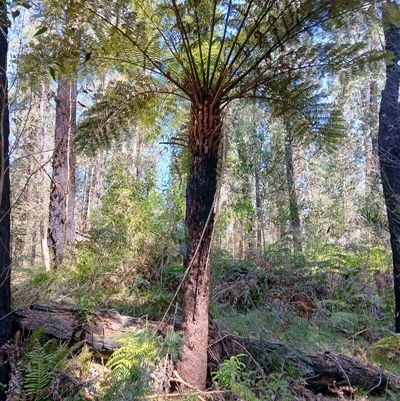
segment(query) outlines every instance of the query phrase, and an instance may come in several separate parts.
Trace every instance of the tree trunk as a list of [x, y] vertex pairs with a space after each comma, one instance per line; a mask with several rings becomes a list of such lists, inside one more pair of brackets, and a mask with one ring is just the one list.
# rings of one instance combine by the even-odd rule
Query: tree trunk
[[191, 111], [191, 123], [189, 135], [189, 144], [192, 155], [190, 171], [186, 192], [186, 222], [189, 234], [188, 243], [187, 273], [184, 285], [183, 318], [183, 329], [185, 340], [178, 368], [181, 377], [189, 384], [203, 390], [205, 389], [207, 372], [207, 360], [209, 308], [210, 251], [214, 221], [214, 198], [216, 193], [217, 179], [218, 149], [219, 143], [222, 138], [221, 130], [220, 107], [205, 99], [203, 103], [193, 103]]
[[52, 166], [53, 168], [50, 192], [49, 219], [49, 227], [48, 231], [49, 245], [53, 258], [53, 263], [56, 268], [61, 266], [63, 259], [66, 247], [73, 247], [75, 240], [74, 208], [75, 204], [75, 170], [76, 160], [74, 144], [74, 138], [76, 130], [76, 113], [77, 81], [70, 82], [60, 79], [57, 92], [56, 110], [55, 147]]
[[265, 250], [265, 238], [264, 221], [262, 205], [261, 196], [261, 191], [260, 174], [257, 165], [255, 171], [255, 184], [256, 206], [258, 220], [257, 225], [257, 240], [256, 238], [257, 246], [257, 252], [262, 254]]
[[293, 244], [293, 248], [295, 255], [302, 250], [302, 243], [300, 233], [300, 218], [297, 194], [296, 192], [295, 185], [294, 169], [293, 152], [292, 140], [288, 135], [285, 139], [285, 154], [286, 176], [287, 185], [288, 189], [289, 201], [289, 210], [290, 226]]
[[400, 41], [400, 28], [391, 26], [385, 30], [386, 50], [392, 52], [394, 56], [392, 64], [388, 64], [386, 70], [386, 84], [382, 93], [379, 117], [378, 146], [378, 150], [381, 173], [381, 177], [388, 218], [393, 262], [394, 284], [394, 289], [396, 309], [395, 322], [395, 331], [400, 334], [400, 126], [399, 122], [400, 118], [399, 87], [400, 89], [400, 48], [398, 44]]
[[[8, 44], [7, 40], [8, 26], [9, 25], [7, 15], [6, 2], [1, 2], [0, 9], [0, 21], [2, 32], [0, 36], [0, 72], [1, 76], [0, 87], [0, 119], [1, 129], [0, 136], [1, 140], [0, 145], [0, 238], [0, 340], [0, 347], [11, 339], [11, 322], [10, 318], [11, 306], [11, 296], [10, 279], [11, 275], [10, 252], [10, 188], [9, 165], [9, 125], [8, 102], [8, 94], [6, 72]], [[8, 363], [0, 363], [0, 385], [8, 385], [9, 377], [9, 367]], [[6, 400], [6, 395], [4, 388], [0, 386], [0, 400]], [[2, 350], [0, 353], [0, 362], [7, 360], [7, 357]]]

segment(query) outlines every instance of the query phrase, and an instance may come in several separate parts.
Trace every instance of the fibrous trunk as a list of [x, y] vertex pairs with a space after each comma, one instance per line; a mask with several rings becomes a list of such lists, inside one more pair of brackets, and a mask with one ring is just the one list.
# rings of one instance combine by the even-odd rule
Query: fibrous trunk
[[210, 251], [214, 221], [214, 198], [216, 193], [218, 154], [218, 148], [221, 138], [220, 107], [206, 100], [199, 104], [193, 104], [191, 112], [191, 123], [189, 137], [189, 144], [192, 155], [191, 164], [186, 193], [186, 221], [188, 229], [188, 251], [187, 266], [188, 270], [184, 284], [183, 325], [183, 329], [185, 340], [178, 369], [183, 379], [192, 386], [204, 390], [206, 384], [209, 310]]
[[394, 284], [394, 288], [396, 308], [396, 332], [400, 334], [400, 127], [399, 123], [400, 119], [400, 105], [399, 100], [400, 78], [400, 49], [398, 45], [400, 41], [400, 28], [392, 26], [385, 31], [386, 49], [394, 54], [393, 64], [388, 65], [386, 71], [386, 84], [382, 93], [379, 117], [378, 149], [383, 189], [387, 212], [393, 261]]
[[[6, 2], [1, 2], [0, 7], [0, 23], [2, 32], [0, 36], [0, 125], [1, 129], [0, 134], [0, 238], [0, 347], [11, 339], [11, 323], [10, 319], [11, 307], [11, 298], [10, 279], [11, 275], [10, 254], [10, 189], [9, 166], [9, 123], [6, 70], [8, 45], [7, 38], [8, 25], [8, 20], [6, 12]], [[0, 384], [7, 385], [9, 377], [9, 363], [1, 363], [7, 360], [7, 356], [4, 351], [0, 351]], [[0, 386], [0, 400], [6, 400], [6, 395], [4, 387]]]
[[49, 226], [48, 233], [49, 245], [53, 258], [54, 266], [59, 267], [62, 263], [66, 247], [73, 247], [75, 239], [74, 210], [75, 194], [75, 163], [74, 139], [76, 128], [76, 104], [77, 86], [76, 81], [70, 82], [60, 79], [57, 92], [56, 110], [55, 146], [52, 167], [53, 167], [50, 194], [49, 217]]

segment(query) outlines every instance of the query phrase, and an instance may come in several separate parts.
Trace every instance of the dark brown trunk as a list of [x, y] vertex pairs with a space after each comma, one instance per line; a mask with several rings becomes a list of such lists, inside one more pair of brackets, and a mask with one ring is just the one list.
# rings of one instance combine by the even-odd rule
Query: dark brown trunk
[[393, 63], [388, 65], [386, 69], [386, 84], [382, 93], [379, 117], [378, 148], [381, 173], [381, 177], [388, 218], [393, 262], [394, 284], [395, 303], [396, 307], [395, 324], [396, 333], [400, 333], [400, 124], [399, 126], [400, 114], [399, 92], [400, 84], [400, 48], [398, 45], [400, 41], [400, 28], [392, 26], [385, 30], [386, 50], [394, 54]]
[[76, 107], [77, 85], [76, 81], [70, 82], [60, 79], [57, 92], [56, 110], [55, 147], [52, 166], [53, 168], [50, 192], [49, 219], [49, 227], [48, 231], [49, 245], [53, 258], [53, 263], [55, 267], [61, 267], [66, 247], [74, 247], [75, 237], [74, 211], [75, 201], [75, 173], [76, 161], [74, 145], [74, 139], [76, 128]]
[[214, 222], [214, 198], [216, 193], [218, 156], [218, 146], [222, 136], [219, 105], [215, 106], [206, 100], [202, 103], [192, 105], [191, 114], [191, 123], [189, 135], [189, 141], [192, 158], [186, 193], [186, 222], [189, 234], [188, 243], [187, 273], [184, 285], [183, 318], [183, 329], [185, 340], [182, 350], [181, 359], [178, 365], [179, 373], [186, 382], [204, 391], [206, 385], [209, 309], [210, 252]]
[[[0, 117], [1, 130], [0, 135], [1, 140], [0, 145], [0, 210], [0, 348], [11, 339], [11, 322], [10, 318], [11, 308], [11, 293], [10, 282], [11, 272], [10, 249], [10, 189], [9, 166], [9, 125], [8, 102], [8, 94], [6, 72], [8, 44], [7, 40], [8, 24], [6, 2], [2, 1], [0, 4], [0, 22], [2, 31], [0, 37]], [[9, 363], [0, 363], [0, 384], [7, 385], [9, 380]], [[6, 395], [4, 388], [0, 386], [0, 400], [6, 400]], [[0, 361], [7, 361], [7, 356], [0, 350]]]

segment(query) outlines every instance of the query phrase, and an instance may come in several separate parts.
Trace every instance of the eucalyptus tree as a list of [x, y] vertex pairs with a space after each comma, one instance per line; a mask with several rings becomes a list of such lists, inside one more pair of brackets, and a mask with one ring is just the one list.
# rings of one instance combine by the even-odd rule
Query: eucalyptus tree
[[388, 0], [385, 4], [383, 18], [386, 50], [391, 54], [392, 58], [386, 67], [386, 84], [382, 93], [379, 117], [378, 148], [381, 176], [389, 226], [393, 263], [395, 303], [396, 308], [395, 319], [395, 331], [400, 334], [400, 200], [400, 127], [399, 122], [400, 104], [399, 100], [400, 78], [400, 8], [397, 2]]
[[[51, 71], [53, 76], [57, 79], [55, 134], [55, 145], [52, 162], [52, 172], [50, 190], [48, 240], [50, 249], [52, 254], [55, 268], [61, 266], [67, 248], [73, 248], [75, 243], [75, 183], [76, 155], [74, 142], [76, 130], [77, 96], [77, 82], [78, 68], [81, 51], [80, 47], [82, 27], [79, 11], [74, 0], [70, 0], [56, 4], [47, 4], [50, 14], [55, 13], [52, 18], [56, 23], [55, 29], [57, 33], [60, 51], [58, 51], [57, 69], [53, 68]], [[54, 6], [58, 6], [54, 12]]]
[[[6, 76], [7, 66], [8, 38], [7, 38], [9, 22], [7, 12], [7, 5], [5, 0], [0, 1], [0, 27], [1, 31], [0, 40], [0, 122], [1, 126], [0, 143], [0, 237], [1, 244], [0, 247], [0, 347], [11, 339], [11, 322], [10, 318], [11, 308], [11, 285], [10, 281], [11, 275], [10, 244], [10, 189], [9, 166], [9, 123], [8, 100], [7, 75]], [[7, 356], [4, 350], [0, 350], [0, 400], [6, 400], [5, 386], [8, 384], [9, 366], [7, 360]]]
[[[223, 0], [191, 1], [164, 0], [152, 2], [140, 0], [133, 3], [121, 1], [103, 4], [100, 9], [98, 1], [86, 1], [85, 6], [91, 8], [97, 27], [101, 21], [105, 26], [97, 34], [102, 38], [109, 37], [108, 53], [99, 54], [101, 49], [93, 49], [93, 56], [109, 60], [115, 60], [122, 72], [130, 71], [143, 86], [132, 91], [131, 98], [142, 99], [150, 93], [169, 96], [174, 95], [181, 99], [181, 106], [188, 108], [188, 125], [186, 135], [175, 138], [171, 141], [186, 147], [191, 153], [190, 171], [186, 191], [186, 222], [188, 229], [188, 255], [184, 286], [183, 325], [185, 340], [178, 368], [182, 378], [191, 385], [203, 389], [206, 382], [209, 309], [210, 250], [214, 223], [215, 197], [217, 190], [218, 169], [223, 135], [223, 112], [233, 99], [257, 96], [271, 102], [280, 90], [280, 77], [293, 71], [312, 67], [308, 61], [293, 65], [286, 63], [286, 55], [293, 52], [292, 43], [301, 43], [300, 38], [318, 38], [332, 21], [338, 21], [343, 14], [349, 11], [355, 13], [362, 0], [345, 1], [315, 0], [250, 1]], [[320, 58], [317, 64], [322, 68], [333, 53], [334, 46], [319, 43]], [[300, 45], [296, 51], [304, 51]]]
[[90, 36], [85, 29], [85, 19], [74, 0], [63, 1], [53, 0], [44, 0], [31, 6], [31, 13], [34, 17], [32, 23], [36, 28], [36, 32], [24, 53], [19, 64], [25, 84], [33, 93], [43, 91], [43, 86], [48, 95], [47, 102], [52, 103], [56, 113], [49, 118], [54, 118], [54, 144], [50, 182], [49, 210], [47, 235], [48, 245], [52, 255], [53, 266], [57, 267], [61, 265], [66, 248], [74, 246], [75, 238], [75, 180], [76, 160], [74, 143], [76, 127], [77, 101], [77, 80], [82, 77], [89, 58], [82, 49], [83, 42], [89, 40]]

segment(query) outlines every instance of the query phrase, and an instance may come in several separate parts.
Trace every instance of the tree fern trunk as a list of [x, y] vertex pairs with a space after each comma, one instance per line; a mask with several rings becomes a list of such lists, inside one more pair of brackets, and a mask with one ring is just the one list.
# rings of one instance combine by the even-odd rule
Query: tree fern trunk
[[218, 146], [221, 139], [220, 108], [207, 101], [203, 103], [193, 105], [191, 112], [191, 124], [189, 136], [189, 141], [192, 158], [186, 193], [186, 220], [189, 235], [188, 242], [188, 257], [187, 261], [189, 270], [184, 285], [183, 326], [185, 341], [182, 351], [181, 360], [178, 367], [179, 372], [184, 380], [191, 385], [203, 390], [205, 389], [207, 370], [208, 329], [209, 317], [210, 250], [214, 223], [214, 199], [216, 192], [218, 156]]

